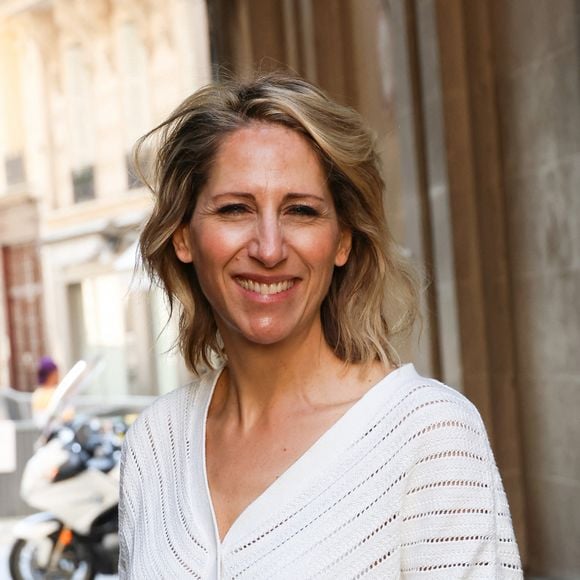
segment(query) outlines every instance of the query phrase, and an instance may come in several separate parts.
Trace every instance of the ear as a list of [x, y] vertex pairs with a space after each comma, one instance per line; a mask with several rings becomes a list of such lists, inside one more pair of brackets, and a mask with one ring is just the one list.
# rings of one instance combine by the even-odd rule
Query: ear
[[352, 231], [346, 228], [341, 231], [340, 238], [335, 258], [335, 266], [340, 267], [344, 266], [348, 260], [352, 245]]
[[175, 231], [172, 237], [172, 242], [177, 258], [184, 263], [193, 263], [193, 254], [191, 249], [191, 245], [189, 228], [189, 224], [184, 224]]

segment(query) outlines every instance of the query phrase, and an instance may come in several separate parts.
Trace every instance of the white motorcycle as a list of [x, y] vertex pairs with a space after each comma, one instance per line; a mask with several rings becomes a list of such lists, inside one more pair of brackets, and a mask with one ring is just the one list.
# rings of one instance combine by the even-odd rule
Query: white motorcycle
[[32, 507], [45, 511], [29, 516], [16, 525], [13, 532], [16, 539], [9, 556], [10, 572], [14, 580], [43, 579], [93, 579], [97, 573], [116, 574], [118, 558], [118, 518], [119, 462], [121, 439], [127, 426], [122, 420], [112, 423], [108, 430], [103, 429], [99, 419], [79, 420], [55, 426], [55, 417], [68, 399], [67, 395], [77, 387], [87, 372], [87, 365], [81, 361], [66, 376], [57, 389], [40, 445], [26, 465], [21, 484], [21, 496]]

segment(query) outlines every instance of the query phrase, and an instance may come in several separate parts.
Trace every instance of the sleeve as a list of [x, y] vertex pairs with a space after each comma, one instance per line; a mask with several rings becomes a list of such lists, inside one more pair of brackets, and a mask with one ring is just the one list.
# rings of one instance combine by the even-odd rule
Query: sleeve
[[443, 416], [425, 416], [416, 435], [416, 453], [409, 472], [401, 517], [401, 577], [407, 580], [438, 579], [450, 580], [462, 578], [519, 580], [523, 578], [517, 546], [512, 527], [507, 500], [482, 421], [474, 406], [459, 395], [457, 399], [445, 402]]

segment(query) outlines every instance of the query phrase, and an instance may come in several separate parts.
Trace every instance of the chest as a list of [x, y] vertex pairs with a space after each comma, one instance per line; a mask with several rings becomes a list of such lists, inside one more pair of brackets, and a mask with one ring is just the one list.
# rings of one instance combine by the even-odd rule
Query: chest
[[206, 440], [206, 469], [211, 498], [218, 525], [220, 536], [223, 538], [238, 516], [257, 498], [269, 489], [275, 481], [311, 449], [332, 424], [339, 418], [343, 410], [334, 409], [317, 415], [296, 417], [277, 425], [256, 429], [249, 433], [244, 434], [234, 429], [227, 429], [208, 421]]

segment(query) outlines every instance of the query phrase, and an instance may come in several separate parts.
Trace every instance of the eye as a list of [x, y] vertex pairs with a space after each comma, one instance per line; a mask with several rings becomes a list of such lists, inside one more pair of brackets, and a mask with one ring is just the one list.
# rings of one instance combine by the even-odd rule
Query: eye
[[249, 207], [244, 204], [237, 203], [235, 204], [228, 204], [218, 208], [217, 213], [223, 215], [233, 215], [231, 216], [241, 215], [249, 211]]
[[319, 215], [319, 211], [315, 208], [308, 205], [301, 204], [299, 205], [294, 205], [289, 207], [287, 211], [289, 214], [294, 215], [308, 217], [316, 217]]

